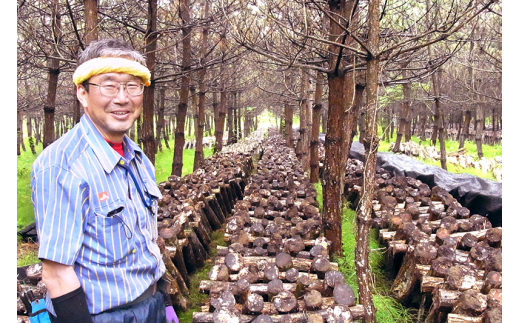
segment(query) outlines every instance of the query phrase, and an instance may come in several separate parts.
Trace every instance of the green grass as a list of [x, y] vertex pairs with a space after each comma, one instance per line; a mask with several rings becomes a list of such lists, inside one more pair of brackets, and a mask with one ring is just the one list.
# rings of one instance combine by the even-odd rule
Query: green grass
[[42, 152], [42, 143], [36, 146], [37, 155], [33, 155], [30, 150], [28, 138], [24, 138], [24, 141], [27, 151], [21, 150], [21, 155], [17, 156], [17, 227], [23, 227], [33, 222], [34, 222], [34, 213], [31, 198], [30, 180], [31, 174], [31, 167], [38, 154]]
[[[376, 318], [379, 323], [413, 323], [413, 315], [410, 310], [405, 308], [392, 297], [390, 295], [390, 289], [391, 283], [386, 277], [384, 270], [384, 259], [381, 247], [377, 241], [378, 233], [376, 229], [371, 229], [369, 247], [371, 251], [369, 255], [370, 268], [375, 287], [373, 290], [373, 300], [376, 311]], [[339, 270], [344, 274], [346, 283], [350, 285], [357, 296], [358, 294], [358, 285], [355, 267], [356, 228], [355, 221], [356, 215], [355, 211], [344, 205], [343, 211], [342, 226], [342, 238], [344, 257], [335, 260], [338, 262]], [[317, 192], [317, 200], [322, 211], [322, 191], [321, 182], [314, 185]]]

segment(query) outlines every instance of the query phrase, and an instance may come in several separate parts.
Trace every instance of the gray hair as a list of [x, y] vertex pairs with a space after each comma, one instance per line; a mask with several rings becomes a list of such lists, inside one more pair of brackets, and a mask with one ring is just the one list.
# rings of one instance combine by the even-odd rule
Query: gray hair
[[137, 62], [145, 66], [146, 66], [146, 61], [143, 55], [134, 49], [131, 45], [124, 41], [119, 39], [104, 39], [102, 40], [94, 41], [90, 43], [88, 47], [78, 55], [77, 66], [89, 60], [100, 57], [120, 57], [129, 59]]

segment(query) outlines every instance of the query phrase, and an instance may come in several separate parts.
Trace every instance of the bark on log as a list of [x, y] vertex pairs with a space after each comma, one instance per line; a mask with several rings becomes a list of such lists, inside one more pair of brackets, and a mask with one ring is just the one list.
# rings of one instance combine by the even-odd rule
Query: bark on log
[[491, 289], [497, 289], [502, 288], [502, 274], [493, 270], [486, 275], [486, 277], [482, 291], [482, 293], [487, 294], [488, 294]]
[[244, 314], [256, 314], [261, 313], [262, 310], [264, 306], [264, 301], [261, 295], [253, 293], [249, 293], [247, 297], [244, 306], [245, 310], [246, 308], [246, 313]]
[[460, 265], [455, 265], [449, 269], [447, 275], [446, 282], [450, 288], [459, 290], [464, 291], [475, 287], [477, 282], [476, 276], [476, 272], [468, 266]]
[[211, 206], [212, 202], [211, 202], [210, 198], [215, 197], [211, 196], [207, 198], [205, 198], [205, 205], [203, 209], [204, 214], [205, 214], [207, 219], [211, 226], [212, 230], [217, 230], [221, 228], [224, 221], [224, 219], [223, 218], [219, 218]]
[[399, 301], [406, 304], [409, 300], [413, 290], [418, 282], [415, 274], [414, 274], [416, 262], [416, 259], [414, 255], [414, 248], [409, 248], [404, 258], [400, 269], [393, 283], [391, 288], [392, 292]]
[[[196, 255], [194, 251], [189, 236], [194, 232], [190, 229], [185, 231], [188, 236], [188, 238], [183, 240], [185, 240], [186, 241], [183, 246], [182, 248], [184, 257], [184, 259], [188, 273], [191, 274], [197, 270], [201, 265], [201, 259]], [[202, 265], [203, 267], [203, 263], [202, 261]], [[196, 234], [195, 237], [196, 239]]]
[[502, 309], [501, 307], [499, 308], [492, 308], [486, 311], [483, 318], [483, 322], [486, 323], [501, 323], [502, 321]]
[[298, 311], [298, 303], [296, 297], [290, 292], [287, 291], [283, 291], [274, 297], [272, 302], [279, 313], [292, 313]]
[[452, 313], [470, 316], [478, 316], [482, 314], [487, 307], [487, 300], [485, 295], [473, 290], [467, 290], [461, 294], [454, 307]]
[[184, 242], [180, 241], [179, 240], [178, 248], [177, 246], [176, 251], [172, 260], [175, 266], [178, 270], [182, 277], [185, 283], [189, 288], [190, 285], [190, 279], [186, 265], [184, 260], [183, 249], [182, 247]]

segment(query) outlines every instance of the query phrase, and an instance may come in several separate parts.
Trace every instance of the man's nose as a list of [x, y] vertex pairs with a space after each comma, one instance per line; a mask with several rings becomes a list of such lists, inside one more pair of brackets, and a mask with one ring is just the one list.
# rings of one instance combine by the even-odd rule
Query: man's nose
[[120, 84], [120, 87], [118, 92], [114, 99], [114, 101], [118, 102], [119, 103], [125, 103], [129, 101], [129, 95], [127, 92], [126, 88], [126, 84]]

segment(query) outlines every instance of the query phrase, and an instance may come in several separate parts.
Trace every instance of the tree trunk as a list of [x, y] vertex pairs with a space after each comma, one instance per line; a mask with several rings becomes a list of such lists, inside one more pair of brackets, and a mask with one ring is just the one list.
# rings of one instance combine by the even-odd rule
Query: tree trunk
[[233, 106], [233, 121], [234, 125], [233, 138], [233, 143], [236, 143], [238, 140], [238, 98], [238, 94], [236, 91], [233, 96], [233, 101], [234, 99]]
[[307, 115], [308, 110], [307, 108], [308, 98], [307, 98], [309, 86], [309, 76], [307, 72], [303, 69], [301, 69], [301, 75], [300, 98], [299, 100], [300, 104], [300, 108], [299, 112], [300, 120], [299, 130], [300, 136], [297, 145], [296, 156], [300, 161], [304, 170], [305, 171], [309, 169], [308, 158], [308, 147], [306, 139], [307, 139]]
[[[438, 128], [438, 134], [440, 146], [441, 162], [441, 167], [447, 171], [446, 157], [445, 138], [446, 138], [445, 129], [444, 118], [441, 113], [440, 90], [440, 83], [441, 71], [439, 70], [432, 74], [432, 82], [435, 110], [436, 119], [435, 124]], [[433, 59], [430, 55], [430, 60]], [[434, 133], [435, 131], [435, 125], [434, 127]]]
[[322, 105], [323, 85], [324, 77], [321, 71], [316, 71], [316, 81], [315, 96], [312, 117], [312, 125], [310, 145], [310, 183], [318, 183], [319, 179], [319, 157], [318, 153], [319, 141], [319, 131], [321, 111]]
[[[85, 31], [83, 39], [84, 45], [81, 43], [82, 49], [87, 46], [93, 41], [98, 40], [98, 0], [84, 0], [84, 14], [85, 24], [84, 31]], [[75, 94], [76, 92], [76, 87], [73, 87], [74, 98], [73, 119], [74, 124], [78, 124], [83, 113], [81, 105]], [[78, 52], [80, 47], [78, 44], [76, 47], [76, 52]]]
[[[325, 157], [322, 176], [323, 206], [323, 214], [324, 236], [331, 241], [330, 255], [335, 256], [342, 256], [342, 244], [341, 239], [342, 235], [341, 224], [342, 211], [341, 206], [341, 179], [344, 175], [344, 169], [341, 169], [343, 152], [342, 154], [341, 132], [343, 131], [344, 113], [346, 105], [343, 94], [345, 87], [345, 73], [342, 68], [346, 63], [342, 62], [343, 48], [336, 46], [331, 43], [328, 48], [329, 55], [328, 61], [331, 71], [327, 73], [329, 90], [327, 132], [325, 140]], [[331, 42], [346, 41], [346, 35], [339, 39], [337, 35], [343, 34], [342, 25], [353, 16], [354, 0], [347, 0], [346, 2], [329, 0], [328, 3], [332, 15], [329, 19], [330, 23], [330, 34], [329, 39]]]
[[250, 115], [249, 117], [249, 112], [247, 111], [247, 107], [245, 107], [244, 110], [244, 125], [243, 129], [244, 133], [244, 138], [248, 137], [249, 135], [249, 127], [250, 127], [249, 123]]
[[27, 127], [28, 139], [31, 151], [33, 155], [36, 155], [35, 145], [33, 136], [33, 132], [32, 121], [34, 119], [28, 116], [27, 121]]
[[475, 141], [477, 148], [478, 159], [483, 158], [482, 144], [483, 128], [484, 120], [483, 113], [484, 115], [483, 108], [483, 103], [478, 102], [476, 105], [476, 116]]
[[359, 120], [358, 118], [359, 132], [359, 142], [362, 143], [363, 143], [363, 141], [366, 136], [366, 109], [367, 108], [363, 107], [360, 109]]
[[[402, 85], [403, 99], [400, 119], [400, 123], [398, 129], [395, 147], [394, 148], [394, 152], [398, 152], [400, 147], [399, 148], [403, 135], [406, 143], [411, 139], [410, 111], [411, 99], [410, 101], [411, 89], [411, 83], [406, 83]], [[403, 78], [408, 78], [408, 72], [406, 69], [408, 65], [408, 62], [406, 62], [401, 66], [403, 69]]]
[[[415, 131], [415, 124], [414, 119], [411, 118], [411, 115], [413, 115], [413, 110], [411, 106], [412, 105], [409, 105], [408, 118], [405, 129], [405, 142], [409, 142], [410, 141], [414, 131]], [[413, 126], [413, 130], [412, 128]]]
[[234, 143], [234, 120], [233, 116], [234, 102], [235, 92], [232, 92], [227, 95], [231, 96], [228, 99], [230, 100], [230, 104], [228, 104], [227, 109], [227, 120], [228, 138], [227, 145]]
[[84, 5], [85, 27], [85, 33], [84, 37], [85, 41], [85, 45], [87, 46], [93, 41], [98, 40], [98, 0], [84, 0]]
[[441, 168], [447, 171], [446, 145], [445, 147], [446, 134], [446, 130], [444, 124], [444, 118], [442, 115], [441, 117], [439, 129], [439, 134], [440, 152], [441, 158], [440, 157], [441, 164]]
[[434, 104], [433, 129], [431, 137], [431, 144], [434, 148], [436, 145], [436, 143], [438, 134], [440, 118], [440, 112], [438, 109], [438, 105]]
[[[407, 122], [407, 118], [409, 105], [409, 100], [406, 99], [405, 90], [405, 84], [402, 85], [403, 89], [403, 100], [400, 111], [400, 120], [398, 128], [397, 133], [395, 144], [393, 151], [394, 153], [398, 153], [400, 150], [400, 144], [402, 139], [404, 135]], [[405, 77], [404, 73], [405, 73], [403, 70], [403, 77]]]
[[[200, 51], [200, 60], [202, 68], [199, 72], [199, 90], [198, 97], [199, 95], [198, 106], [198, 124], [196, 130], [196, 143], [194, 161], [194, 171], [199, 168], [201, 163], [204, 158], [203, 144], [204, 132], [204, 127], [206, 122], [205, 113], [206, 96], [207, 86], [205, 81], [206, 69], [206, 61], [207, 43], [209, 30], [209, 26], [204, 26], [202, 34], [202, 39]], [[204, 13], [204, 17], [208, 17], [209, 13], [209, 1], [205, 1]]]
[[460, 145], [460, 141], [461, 137], [462, 129], [463, 120], [464, 112], [461, 110], [458, 116], [457, 121], [457, 126], [456, 124], [457, 129], [457, 133], [456, 140], [459, 141], [459, 145]]
[[[48, 80], [48, 89], [46, 101], [44, 108], [44, 120], [43, 143], [43, 150], [54, 141], [54, 120], [55, 106], [58, 77], [60, 72], [59, 65], [59, 60], [54, 58], [47, 58], [49, 75]], [[59, 54], [57, 50], [61, 37], [61, 17], [58, 12], [58, 7], [59, 3], [58, 0], [52, 0], [52, 13], [51, 22], [52, 24], [54, 49], [53, 54], [54, 57], [59, 57]]]
[[[371, 226], [372, 202], [374, 194], [376, 163], [376, 159], [379, 142], [377, 134], [377, 122], [378, 104], [377, 100], [378, 84], [379, 60], [377, 56], [372, 56], [367, 60], [366, 82], [367, 102], [366, 106], [367, 112], [367, 126], [366, 139], [364, 139], [365, 155], [364, 177], [361, 197], [356, 214], [356, 224], [357, 228], [355, 254], [355, 259], [356, 273], [358, 280], [359, 303], [365, 307], [365, 318], [364, 322], [376, 322], [376, 311], [372, 299], [371, 289], [373, 283], [369, 268], [369, 234]], [[376, 55], [379, 49], [379, 10], [380, 0], [372, 0], [368, 6], [368, 46], [372, 53]]]
[[239, 140], [243, 138], [244, 138], [242, 130], [242, 109], [240, 106], [240, 102], [241, 92], [239, 92], [237, 98], [237, 139]]
[[[215, 138], [216, 136], [216, 144], [214, 148], [214, 153], [221, 151], [223, 146], [223, 135], [225, 119], [226, 115], [227, 97], [225, 90], [225, 84], [223, 83], [221, 85], [220, 100], [220, 105], [218, 113], [218, 119], [216, 123]], [[223, 82], [223, 78], [222, 78], [221, 82]], [[223, 71], [223, 66], [222, 69]]]
[[352, 119], [348, 121], [349, 127], [351, 134], [349, 138], [348, 142], [345, 143], [346, 150], [345, 151], [345, 156], [347, 159], [351, 148], [353, 140], [356, 134], [356, 130], [357, 126], [356, 124], [357, 118], [362, 107], [363, 97], [363, 93], [365, 90], [365, 85], [361, 84], [356, 84], [355, 90], [354, 103], [352, 113], [350, 117], [348, 117]]
[[184, 134], [186, 114], [187, 112], [189, 92], [189, 85], [190, 81], [188, 75], [190, 68], [191, 61], [190, 57], [191, 51], [191, 38], [190, 15], [189, 11], [190, 5], [190, 0], [183, 0], [180, 4], [180, 11], [182, 22], [182, 45], [183, 49], [182, 54], [182, 71], [180, 92], [180, 96], [177, 115], [177, 121], [175, 134], [174, 155], [172, 167], [172, 174], [181, 177], [182, 175], [183, 161], [183, 150], [185, 142], [185, 134]]
[[21, 148], [20, 150], [21, 144], [22, 139], [23, 141], [22, 124], [22, 114], [20, 109], [18, 107], [17, 112], [17, 155], [20, 156], [21, 154]]
[[[199, 84], [198, 103], [198, 107], [194, 107], [198, 109], [196, 116], [195, 129], [195, 139], [196, 137], [194, 162], [193, 171], [199, 168], [201, 163], [204, 158], [203, 145], [204, 132], [205, 118], [205, 114], [204, 110], [206, 98], [205, 95], [205, 86], [203, 78], [202, 83], [199, 77]], [[204, 94], [200, 93], [204, 92]], [[199, 87], [202, 86], [202, 88]]]
[[213, 133], [216, 138], [217, 123], [219, 119], [219, 106], [217, 97], [217, 93], [218, 92], [214, 91], [212, 93], [212, 99], [213, 117], [214, 130]]
[[328, 106], [325, 106], [325, 104], [322, 108], [322, 115], [321, 120], [322, 118], [321, 131], [322, 133], [326, 133], [327, 131], [328, 112]]
[[324, 236], [331, 241], [331, 246], [330, 253], [333, 255], [341, 255], [342, 250], [341, 235], [341, 218], [342, 214], [341, 205], [341, 177], [344, 176], [344, 170], [341, 169], [341, 162], [342, 156], [341, 133], [343, 130], [343, 109], [344, 103], [343, 99], [344, 79], [344, 74], [339, 74], [328, 73], [329, 97], [329, 106], [327, 127], [328, 129], [325, 140], [325, 157], [322, 176]]
[[464, 120], [463, 128], [461, 134], [459, 142], [459, 149], [465, 148], [464, 147], [465, 142], [469, 136], [469, 128], [471, 121], [471, 116], [472, 118], [471, 112], [470, 110], [466, 110], [464, 114], [465, 115]]
[[[192, 126], [191, 128], [192, 122], [192, 116], [188, 111], [187, 116], [186, 128], [185, 130], [188, 138], [191, 138], [192, 134], [191, 129], [192, 131]], [[191, 106], [195, 105], [192, 98], [192, 102]], [[188, 105], [188, 110], [190, 110], [189, 107], [191, 105]], [[193, 95], [193, 90], [192, 93]], [[193, 96], [192, 97], [193, 99]]]
[[147, 66], [151, 73], [151, 85], [145, 88], [143, 99], [143, 110], [142, 115], [143, 119], [142, 128], [142, 150], [154, 166], [155, 164], [156, 142], [154, 132], [154, 93], [155, 87], [154, 74], [156, 55], [157, 41], [157, 0], [148, 0], [148, 18], [147, 31], [145, 36], [146, 50], [146, 58]]
[[165, 127], [163, 127], [163, 136], [166, 148], [169, 149], [170, 149], [169, 142], [169, 130], [168, 130], [170, 127], [170, 121], [169, 118], [167, 122], [165, 122]]
[[236, 143], [238, 140], [238, 111], [237, 113], [238, 106], [238, 102], [237, 98], [238, 96], [237, 92], [234, 92], [233, 99], [233, 120], [232, 120], [234, 125], [233, 134], [233, 143]]
[[[360, 97], [356, 98], [356, 86], [355, 82], [356, 76], [356, 72], [349, 72], [345, 76], [343, 95], [344, 104], [343, 113], [343, 121], [341, 135], [341, 141], [342, 145], [341, 149], [342, 153], [339, 167], [344, 174], [346, 168], [349, 151], [353, 136], [353, 130], [355, 127], [355, 119], [356, 107], [359, 102]], [[344, 183], [345, 175], [340, 176], [340, 195], [342, 198], [344, 191]], [[352, 63], [353, 60], [350, 54], [345, 59], [348, 63]]]
[[35, 144], [38, 145], [41, 141], [42, 143], [41, 132], [41, 117], [37, 117], [34, 119], [35, 125], [35, 137], [36, 141]]
[[166, 88], [162, 87], [159, 92], [160, 98], [160, 100], [158, 114], [158, 118], [156, 126], [156, 152], [157, 154], [157, 149], [162, 152], [162, 148], [161, 137], [162, 135], [164, 138], [166, 142], [166, 137], [162, 134], [164, 134], [164, 127], [165, 123], [164, 114], [165, 92]]

